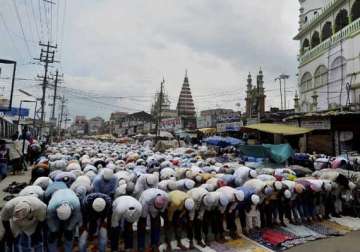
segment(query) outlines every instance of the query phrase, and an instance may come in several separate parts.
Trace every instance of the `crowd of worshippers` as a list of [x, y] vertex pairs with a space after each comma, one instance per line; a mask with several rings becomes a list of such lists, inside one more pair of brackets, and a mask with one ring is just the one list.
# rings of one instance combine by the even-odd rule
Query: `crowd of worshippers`
[[164, 153], [154, 153], [151, 148], [143, 145], [122, 145], [81, 140], [68, 141], [47, 147], [46, 156], [40, 158], [32, 168], [30, 182], [17, 196], [6, 203], [0, 214], [2, 227], [0, 224], [1, 251], [58, 251], [62, 248], [67, 252], [77, 250], [86, 252], [90, 246], [94, 246], [100, 251], [132, 251], [159, 250], [160, 244], [165, 244], [168, 251], [177, 247], [183, 250], [197, 246], [205, 247], [212, 240], [224, 242], [228, 239], [240, 239], [239, 233], [246, 235], [263, 227], [272, 227], [276, 225], [298, 224], [315, 221], [341, 215], [343, 202], [350, 197], [343, 197], [356, 187], [346, 177], [331, 169], [318, 171], [317, 176], [298, 178], [289, 168], [255, 170], [245, 166], [238, 161], [218, 163], [215, 158], [202, 158], [197, 148], [185, 148], [170, 150]]

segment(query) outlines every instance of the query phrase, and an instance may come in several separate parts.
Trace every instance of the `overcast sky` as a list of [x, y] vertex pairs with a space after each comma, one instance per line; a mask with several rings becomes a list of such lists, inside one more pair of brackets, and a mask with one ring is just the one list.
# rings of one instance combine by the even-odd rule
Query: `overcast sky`
[[[149, 111], [155, 92], [159, 89], [162, 78], [166, 81], [165, 87], [175, 109], [186, 69], [188, 69], [189, 80], [197, 111], [219, 107], [237, 109], [235, 103], [240, 102], [241, 111], [245, 106], [245, 95], [247, 74], [251, 72], [255, 80], [261, 66], [265, 76], [265, 87], [267, 91], [267, 107], [280, 105], [278, 85], [273, 79], [281, 73], [290, 74], [288, 100], [292, 104], [296, 83], [298, 43], [292, 39], [297, 32], [298, 24], [298, 0], [250, 0], [101, 0], [56, 0], [57, 5], [52, 8], [53, 17], [51, 22], [51, 8], [40, 5], [38, 0], [0, 0], [0, 58], [16, 59], [19, 63], [17, 77], [32, 79], [44, 70], [40, 67], [29, 63], [34, 62], [31, 57], [39, 57], [38, 39], [45, 40], [50, 38], [58, 43], [57, 59], [61, 60], [61, 64], [54, 65], [64, 73], [64, 86], [61, 90], [68, 100], [68, 110], [72, 117], [79, 114], [90, 117], [98, 115], [107, 118], [112, 111], [134, 112], [141, 110]], [[22, 88], [37, 96], [41, 96], [41, 90], [35, 81], [16, 81], [17, 88]], [[16, 92], [15, 103], [24, 97]], [[6, 80], [0, 80], [1, 85], [5, 85]], [[22, 29], [27, 40], [25, 44]], [[16, 8], [20, 16], [18, 20]]]

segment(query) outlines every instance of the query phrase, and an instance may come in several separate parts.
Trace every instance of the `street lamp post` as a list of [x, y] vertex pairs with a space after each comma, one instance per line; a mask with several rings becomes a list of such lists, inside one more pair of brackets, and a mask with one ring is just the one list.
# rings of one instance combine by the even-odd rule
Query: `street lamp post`
[[[22, 104], [23, 102], [26, 103], [34, 103], [36, 104], [35, 107], [37, 104], [37, 100], [33, 101], [34, 100], [21, 100], [20, 103], [18, 114], [18, 125], [20, 125], [20, 121], [21, 115]], [[23, 140], [22, 149], [22, 156], [24, 156], [25, 147], [26, 133], [28, 129], [27, 124], [25, 124], [23, 129], [22, 130], [22, 136]]]

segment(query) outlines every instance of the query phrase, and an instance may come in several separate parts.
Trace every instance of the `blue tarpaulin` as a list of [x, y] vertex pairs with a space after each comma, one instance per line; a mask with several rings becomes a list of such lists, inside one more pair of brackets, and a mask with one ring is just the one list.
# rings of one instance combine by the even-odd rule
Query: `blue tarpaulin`
[[241, 140], [236, 138], [228, 137], [213, 136], [211, 137], [205, 138], [204, 141], [205, 142], [210, 145], [214, 145], [220, 147], [234, 146], [243, 144], [245, 143]]
[[295, 152], [289, 144], [280, 144], [276, 145], [268, 144], [265, 144], [261, 145], [247, 145], [239, 146], [238, 148], [242, 155], [258, 158], [269, 158], [275, 162], [278, 163], [283, 163], [287, 160], [292, 156], [293, 156]]

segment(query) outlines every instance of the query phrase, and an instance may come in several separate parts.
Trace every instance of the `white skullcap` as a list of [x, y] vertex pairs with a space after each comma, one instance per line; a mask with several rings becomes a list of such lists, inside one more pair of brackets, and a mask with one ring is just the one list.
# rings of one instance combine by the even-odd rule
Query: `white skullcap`
[[216, 199], [215, 198], [213, 194], [209, 193], [208, 194], [207, 193], [203, 199], [203, 202], [206, 207], [208, 207], [212, 206], [215, 202]]
[[149, 185], [155, 185], [157, 183], [157, 179], [156, 175], [151, 174], [147, 176], [146, 179], [146, 183]]
[[324, 183], [324, 188], [326, 192], [330, 192], [332, 190], [332, 186], [330, 182], [326, 181]]
[[284, 195], [286, 199], [290, 199], [291, 197], [291, 193], [288, 189], [284, 191]]
[[23, 220], [29, 213], [31, 209], [29, 204], [28, 202], [24, 202], [22, 201], [15, 205], [13, 212], [13, 216], [15, 221]]
[[106, 205], [106, 201], [102, 198], [97, 198], [93, 201], [92, 208], [97, 212], [101, 212], [105, 209]]
[[234, 194], [236, 200], [239, 201], [243, 201], [245, 197], [244, 192], [242, 191], [236, 191]]
[[254, 194], [251, 196], [251, 200], [252, 204], [257, 205], [258, 205], [260, 201], [260, 197], [258, 195]]
[[103, 177], [105, 180], [109, 180], [113, 177], [114, 173], [113, 175], [113, 170], [112, 170], [108, 168], [103, 168]]
[[282, 183], [280, 181], [275, 181], [274, 184], [275, 191], [276, 190], [278, 191], [282, 189]]
[[184, 185], [186, 189], [190, 190], [195, 186], [195, 182], [193, 180], [187, 179], [186, 179], [184, 183]]
[[56, 210], [57, 215], [60, 220], [64, 221], [69, 219], [71, 215], [72, 211], [71, 207], [66, 203], [63, 203], [63, 204], [59, 206]]
[[185, 209], [189, 211], [193, 210], [195, 205], [195, 203], [193, 199], [191, 198], [187, 198], [184, 203]]
[[354, 190], [356, 187], [356, 185], [354, 183], [350, 181], [348, 185], [350, 190]]
[[249, 172], [249, 176], [252, 178], [256, 178], [257, 174], [257, 172], [256, 171], [251, 169]]

